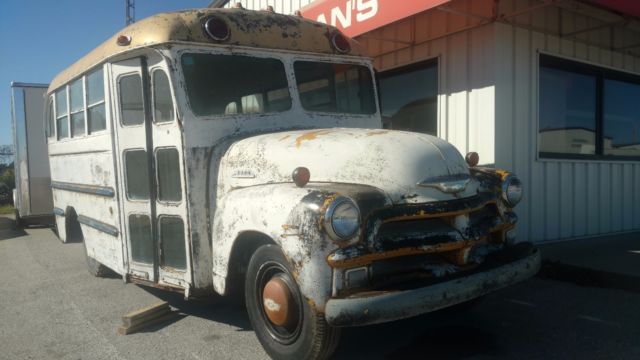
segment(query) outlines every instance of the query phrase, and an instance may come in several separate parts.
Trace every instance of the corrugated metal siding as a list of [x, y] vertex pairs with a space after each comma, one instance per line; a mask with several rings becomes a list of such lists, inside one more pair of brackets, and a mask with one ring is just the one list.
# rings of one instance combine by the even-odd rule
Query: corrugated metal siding
[[[560, 25], [564, 33], [594, 25], [589, 18], [554, 7], [549, 7], [517, 18], [519, 23], [531, 28], [549, 30], [542, 32], [500, 23], [495, 26], [496, 52], [495, 61], [496, 101], [496, 166], [512, 170], [522, 178], [526, 190], [524, 202], [518, 206], [520, 238], [535, 241], [552, 240], [640, 229], [640, 162], [537, 160], [538, 84], [538, 54], [542, 52], [636, 73], [640, 73], [640, 58], [611, 51], [592, 45], [611, 35], [608, 29], [583, 33], [570, 40], [547, 34], [557, 32]], [[532, 5], [531, 1], [502, 1], [500, 11], [506, 13]]]
[[294, 14], [294, 12], [304, 6], [313, 1], [314, 0], [239, 0], [230, 0], [226, 7], [233, 7], [237, 3], [241, 3], [244, 8], [251, 10], [262, 10], [267, 8], [268, 5], [273, 6], [275, 12], [289, 15]]
[[[481, 163], [490, 164], [494, 163], [494, 94], [493, 77], [494, 47], [494, 31], [492, 25], [486, 25], [466, 31], [460, 31], [474, 24], [477, 20], [434, 9], [373, 31], [357, 38], [368, 50], [378, 71], [383, 71], [433, 58], [438, 58], [439, 77], [438, 122], [438, 135], [455, 145], [460, 152], [477, 151], [480, 155]], [[483, 1], [453, 2], [447, 6], [452, 9], [490, 17], [492, 0]]]

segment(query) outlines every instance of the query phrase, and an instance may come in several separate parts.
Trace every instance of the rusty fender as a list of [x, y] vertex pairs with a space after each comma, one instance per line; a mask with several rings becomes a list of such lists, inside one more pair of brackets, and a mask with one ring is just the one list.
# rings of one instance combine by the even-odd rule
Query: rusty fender
[[213, 227], [213, 279], [215, 291], [224, 295], [230, 266], [229, 261], [234, 242], [243, 232], [258, 232], [267, 236], [282, 249], [284, 255], [289, 261], [296, 281], [302, 293], [316, 310], [323, 313], [325, 304], [332, 294], [332, 270], [326, 262], [327, 256], [340, 247], [325, 232], [321, 219], [327, 206], [338, 194], [351, 195], [354, 200], [366, 208], [384, 205], [389, 200], [378, 191], [371, 192], [368, 186], [354, 186], [339, 184], [329, 184], [315, 185], [311, 183], [302, 189], [289, 182], [255, 186], [232, 190], [223, 197], [218, 204]]
[[522, 281], [535, 275], [539, 271], [541, 261], [540, 252], [535, 249], [524, 257], [512, 262], [467, 276], [427, 286], [409, 290], [391, 292], [367, 293], [357, 296], [328, 300], [325, 309], [325, 318], [330, 325], [339, 327], [368, 325], [406, 318], [433, 311], [467, 301], [502, 288]]

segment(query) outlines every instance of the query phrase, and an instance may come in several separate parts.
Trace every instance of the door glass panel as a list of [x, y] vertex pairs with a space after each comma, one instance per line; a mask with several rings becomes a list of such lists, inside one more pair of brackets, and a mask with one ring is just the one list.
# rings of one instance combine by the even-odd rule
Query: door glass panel
[[138, 262], [152, 264], [154, 257], [153, 243], [151, 233], [151, 227], [149, 215], [135, 214], [131, 214], [129, 217], [129, 232], [131, 244], [131, 256], [134, 262]]
[[130, 150], [125, 152], [125, 163], [126, 181], [127, 195], [130, 200], [149, 200], [149, 181], [146, 150]]
[[379, 78], [381, 107], [384, 128], [418, 132], [437, 136], [437, 108], [438, 86], [438, 75], [437, 62], [431, 62], [418, 68], [400, 69], [389, 72], [382, 73]]
[[119, 82], [119, 87], [121, 110], [121, 120], [123, 125], [138, 125], [144, 123], [144, 109], [143, 104], [142, 81], [139, 73], [122, 77]]
[[174, 116], [174, 112], [169, 82], [166, 72], [159, 70], [153, 72], [153, 89], [154, 111], [154, 120], [157, 122], [169, 122], [173, 120]]
[[171, 148], [167, 149], [158, 149], [156, 155], [157, 181], [158, 179], [159, 192], [158, 196], [160, 201], [171, 201], [176, 202], [181, 201], [181, 182], [180, 177], [179, 154], [177, 150], [178, 149]]
[[160, 232], [162, 255], [162, 265], [178, 269], [186, 269], [186, 258], [184, 232], [184, 225], [182, 219], [177, 217], [164, 216], [160, 218]]

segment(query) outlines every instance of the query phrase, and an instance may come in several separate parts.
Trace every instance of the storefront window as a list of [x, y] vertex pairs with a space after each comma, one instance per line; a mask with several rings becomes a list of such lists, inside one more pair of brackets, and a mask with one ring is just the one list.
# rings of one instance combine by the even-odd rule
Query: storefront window
[[384, 128], [411, 131], [429, 134], [437, 136], [437, 103], [438, 87], [437, 60], [427, 62], [399, 69], [381, 73], [379, 79], [381, 106]]
[[636, 108], [640, 98], [640, 76], [541, 54], [540, 58], [539, 93], [539, 155], [543, 158], [608, 159], [640, 159], [640, 116]]

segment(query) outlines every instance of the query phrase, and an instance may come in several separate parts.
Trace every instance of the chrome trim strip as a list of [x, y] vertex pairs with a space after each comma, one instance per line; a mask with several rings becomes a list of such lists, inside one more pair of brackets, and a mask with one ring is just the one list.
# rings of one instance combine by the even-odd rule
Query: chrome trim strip
[[461, 175], [456, 175], [436, 177], [428, 178], [417, 183], [417, 186], [424, 187], [432, 187], [437, 189], [445, 193], [455, 194], [464, 191], [471, 180], [471, 177], [467, 174], [459, 174]]
[[52, 181], [51, 186], [54, 189], [64, 190], [69, 191], [95, 195], [109, 197], [115, 197], [115, 192], [113, 188], [93, 185], [80, 184]]
[[78, 222], [93, 228], [97, 230], [108, 234], [117, 237], [119, 233], [118, 229], [114, 226], [110, 225], [94, 219], [80, 214], [77, 218]]

